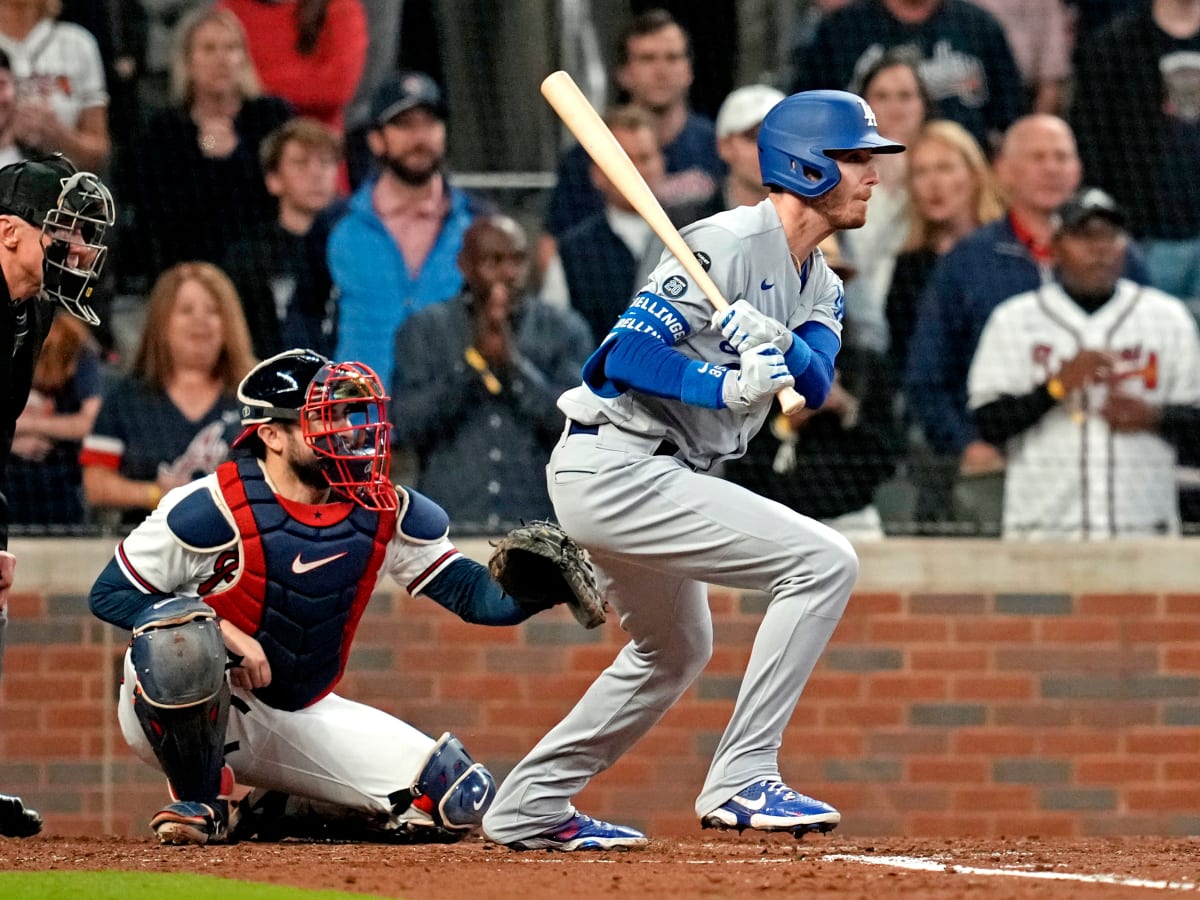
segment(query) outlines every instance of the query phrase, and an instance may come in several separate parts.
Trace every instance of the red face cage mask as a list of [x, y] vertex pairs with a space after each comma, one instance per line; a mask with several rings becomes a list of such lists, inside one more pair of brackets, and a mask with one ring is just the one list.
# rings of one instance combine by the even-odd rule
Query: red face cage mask
[[325, 365], [309, 385], [305, 405], [301, 411], [302, 434], [306, 442], [318, 456], [331, 486], [365, 508], [373, 510], [394, 510], [398, 508], [398, 496], [390, 481], [390, 424], [387, 420], [388, 399], [376, 373], [365, 364], [348, 362]]

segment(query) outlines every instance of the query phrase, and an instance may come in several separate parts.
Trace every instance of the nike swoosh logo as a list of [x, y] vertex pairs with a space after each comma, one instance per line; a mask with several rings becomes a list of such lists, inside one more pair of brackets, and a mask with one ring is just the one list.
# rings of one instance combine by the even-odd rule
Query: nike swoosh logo
[[341, 553], [307, 562], [302, 561], [301, 554], [298, 553], [292, 564], [292, 571], [296, 574], [304, 574], [337, 560], [347, 555], [348, 550]]
[[764, 278], [760, 284], [760, 289], [764, 291], [768, 290], [774, 287], [774, 283], [769, 282]]
[[480, 811], [490, 792], [490, 785], [476, 803], [472, 803], [472, 808], [476, 811]]
[[765, 791], [756, 800], [751, 801], [738, 797], [734, 798], [739, 804], [750, 810], [756, 811], [762, 809], [765, 805], [767, 798]]

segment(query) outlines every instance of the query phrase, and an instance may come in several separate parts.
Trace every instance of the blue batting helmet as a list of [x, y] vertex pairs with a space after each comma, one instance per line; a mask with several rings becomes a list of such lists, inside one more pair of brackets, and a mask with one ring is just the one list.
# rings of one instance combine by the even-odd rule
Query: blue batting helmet
[[758, 137], [759, 158], [763, 185], [776, 186], [804, 197], [818, 197], [833, 189], [841, 178], [836, 161], [827, 154], [831, 151], [869, 149], [876, 153], [897, 153], [905, 150], [904, 146], [878, 135], [875, 115], [865, 100], [852, 93], [834, 90], [818, 90], [798, 93], [787, 97], [774, 106], [763, 120]]

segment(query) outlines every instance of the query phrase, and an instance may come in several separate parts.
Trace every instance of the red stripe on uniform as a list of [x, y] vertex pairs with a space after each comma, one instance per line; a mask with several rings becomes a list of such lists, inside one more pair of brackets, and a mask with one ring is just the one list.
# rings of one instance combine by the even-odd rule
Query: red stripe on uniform
[[453, 548], [442, 555], [407, 586], [407, 590], [410, 596], [415, 596], [415, 588], [422, 585], [442, 566], [453, 557], [460, 553], [457, 549]]
[[147, 593], [158, 594], [164, 593], [151, 584], [138, 573], [129, 560], [124, 550], [123, 542], [118, 545], [117, 552], [121, 562], [126, 571]]

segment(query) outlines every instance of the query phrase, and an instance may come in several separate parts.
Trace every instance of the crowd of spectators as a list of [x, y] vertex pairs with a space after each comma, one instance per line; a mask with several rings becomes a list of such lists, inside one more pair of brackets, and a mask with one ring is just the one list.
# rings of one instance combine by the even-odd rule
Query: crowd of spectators
[[[446, 506], [458, 528], [486, 533], [549, 512], [539, 473], [562, 422], [554, 404], [664, 252], [661, 242], [577, 144], [562, 151], [540, 220], [527, 221], [493, 196], [460, 188], [450, 167], [447, 85], [402, 65], [400, 4], [369, 0], [109, 0], [107, 20], [84, 2], [0, 0], [0, 164], [58, 150], [114, 183], [120, 221], [105, 291], [137, 297], [139, 331], [127, 357], [108, 329], [88, 330], [69, 317], [55, 323], [17, 430], [7, 488], [15, 526], [48, 530], [137, 521], [169, 487], [210, 470], [225, 452], [237, 405], [231, 389], [254, 361], [297, 346], [370, 365], [391, 389], [399, 472]], [[866, 227], [841, 233], [823, 246], [846, 280], [846, 323], [836, 385], [823, 409], [777, 419], [726, 475], [866, 538], [891, 533], [979, 533], [1082, 536], [1079, 524], [1017, 525], [1013, 504], [1029, 505], [1045, 455], [1030, 452], [1031, 433], [1052, 433], [1062, 460], [1106, 434], [1126, 435], [1113, 410], [1131, 393], [1144, 408], [1134, 417], [1158, 453], [1155, 474], [1133, 465], [1119, 478], [1149, 484], [1199, 462], [1193, 442], [1179, 439], [1197, 366], [1182, 319], [1169, 348], [1077, 336], [1076, 352], [1121, 357], [1121, 366], [1077, 366], [1057, 334], [1022, 334], [1030, 348], [1010, 347], [1013, 310], [1053, 302], [1097, 322], [1122, 303], [1200, 312], [1200, 177], [1190, 162], [1200, 150], [1200, 0], [813, 0], [798, 5], [787, 77], [733, 89], [712, 121], [692, 106], [697, 47], [708, 46], [662, 8], [631, 13], [609, 57], [616, 100], [604, 111], [607, 124], [677, 225], [759, 199], [757, 124], [786, 91], [836, 87], [861, 94], [875, 113], [880, 133], [910, 148], [880, 159]], [[1106, 191], [1123, 242], [1106, 260], [1118, 273], [1081, 301], [1071, 275], [1073, 243], [1101, 246], [1063, 221], [1081, 189]], [[1011, 385], [993, 371], [1001, 344], [1033, 370]], [[1078, 401], [1118, 377], [1117, 400]], [[1146, 531], [1177, 532], [1176, 519]]]

